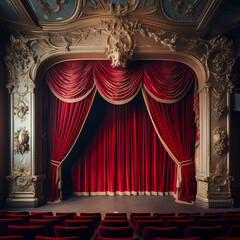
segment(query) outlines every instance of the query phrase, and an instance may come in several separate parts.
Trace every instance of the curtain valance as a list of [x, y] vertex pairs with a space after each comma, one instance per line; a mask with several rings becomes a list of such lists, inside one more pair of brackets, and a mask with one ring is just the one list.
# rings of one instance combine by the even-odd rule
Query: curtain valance
[[69, 102], [75, 102], [80, 101], [90, 94], [91, 90], [96, 87], [103, 98], [109, 102], [115, 104], [124, 104], [132, 100], [138, 92], [142, 85], [147, 92], [149, 95], [157, 101], [165, 103], [173, 103], [182, 99], [188, 91], [194, 79], [194, 71], [189, 67], [182, 63], [166, 61], [150, 61], [146, 62], [137, 61], [133, 62], [129, 67], [125, 69], [121, 67], [113, 68], [110, 61], [72, 61], [60, 63], [52, 67], [51, 68], [46, 75], [49, 86], [53, 94], [62, 101]]

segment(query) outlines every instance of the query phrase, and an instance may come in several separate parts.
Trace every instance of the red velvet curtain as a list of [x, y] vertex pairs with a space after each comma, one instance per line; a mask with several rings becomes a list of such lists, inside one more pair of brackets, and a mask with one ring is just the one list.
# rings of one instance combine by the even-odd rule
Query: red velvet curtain
[[196, 188], [196, 182], [194, 174], [193, 162], [194, 150], [194, 123], [193, 100], [194, 93], [193, 86], [186, 96], [180, 101], [176, 103], [170, 104], [166, 104], [155, 101], [144, 89], [143, 92], [144, 98], [150, 115], [161, 140], [170, 155], [173, 159], [178, 165], [177, 187], [180, 188], [178, 198], [179, 200], [191, 202], [195, 200]]
[[[169, 156], [160, 141], [155, 131], [140, 95], [128, 104], [118, 106], [107, 103], [106, 112], [91, 140], [86, 147], [81, 153], [78, 159], [72, 166], [72, 176], [73, 192], [78, 195], [135, 195], [150, 194], [154, 195], [173, 194], [175, 187], [175, 173], [176, 165]], [[79, 143], [80, 145], [76, 144], [75, 148], [81, 148], [83, 144]]]
[[[50, 88], [54, 95], [63, 101], [71, 103], [81, 101], [77, 113], [84, 116], [73, 119], [70, 113], [62, 119], [63, 112], [60, 110], [61, 106], [55, 106], [54, 110], [50, 110], [50, 124], [49, 139], [51, 151], [51, 163], [59, 168], [59, 162], [62, 162], [71, 148], [71, 143], [74, 143], [86, 118], [87, 114], [90, 108], [96, 85], [100, 94], [108, 101], [115, 104], [123, 104], [128, 102], [136, 95], [142, 84], [147, 101], [149, 112], [152, 116], [159, 137], [164, 146], [173, 159], [178, 164], [178, 171], [181, 166], [182, 179], [179, 198], [189, 201], [193, 200], [194, 189], [194, 179], [192, 161], [192, 148], [191, 135], [187, 142], [183, 142], [173, 150], [170, 142], [176, 140], [170, 139], [175, 135], [164, 136], [170, 132], [170, 126], [178, 138], [187, 135], [191, 128], [188, 128], [180, 117], [177, 108], [173, 107], [172, 114], [168, 113], [166, 109], [160, 111], [158, 107], [153, 107], [153, 100], [161, 102], [156, 104], [171, 103], [175, 103], [181, 100], [185, 96], [189, 89], [194, 78], [194, 72], [184, 64], [166, 61], [132, 62], [132, 64], [128, 69], [116, 68], [112, 68], [109, 61], [73, 61], [71, 62], [62, 63], [51, 68], [46, 76]], [[170, 125], [168, 130], [160, 131], [160, 119], [163, 116], [171, 118], [171, 114], [179, 116], [177, 120], [180, 124]], [[55, 146], [61, 151], [66, 152], [66, 154], [61, 153], [59, 158], [53, 154]], [[88, 106], [88, 110], [84, 111], [81, 104], [85, 104], [86, 98], [91, 98], [86, 106]], [[67, 135], [71, 132], [76, 138], [72, 141], [67, 141]], [[63, 141], [69, 143], [69, 146], [64, 150]], [[56, 171], [52, 170], [53, 179], [57, 175]], [[63, 129], [61, 121], [68, 122]], [[186, 117], [192, 118], [192, 113], [188, 112]], [[56, 191], [51, 194], [53, 199], [57, 195]], [[56, 128], [54, 133], [51, 128]], [[188, 171], [190, 176], [185, 176]], [[59, 137], [54, 139], [55, 134]], [[178, 172], [178, 179], [181, 174]], [[183, 143], [187, 146], [182, 147]], [[187, 182], [188, 177], [191, 181]], [[182, 109], [182, 113], [186, 110]], [[126, 129], [130, 128], [127, 125]], [[117, 133], [119, 128], [116, 128]], [[119, 152], [120, 155], [124, 153]], [[182, 140], [185, 140], [185, 136]], [[125, 141], [128, 141], [126, 137]]]
[[58, 200], [61, 196], [61, 192], [58, 190], [61, 189], [61, 164], [73, 146], [77, 139], [85, 121], [91, 106], [93, 100], [95, 95], [95, 90], [83, 100], [79, 102], [75, 103], [67, 103], [62, 101], [50, 94], [49, 118], [48, 127], [49, 148], [50, 154], [50, 175], [51, 183], [49, 192], [48, 196], [48, 200], [51, 201]]

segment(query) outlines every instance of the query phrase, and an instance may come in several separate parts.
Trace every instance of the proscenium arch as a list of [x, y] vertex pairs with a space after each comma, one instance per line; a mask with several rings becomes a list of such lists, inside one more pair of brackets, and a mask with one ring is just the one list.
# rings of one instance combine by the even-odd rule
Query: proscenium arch
[[[145, 61], [152, 60], [162, 60], [179, 62], [183, 63], [187, 65], [193, 69], [197, 77], [198, 85], [199, 90], [203, 89], [205, 84], [207, 81], [207, 72], [203, 65], [202, 65], [200, 61], [191, 55], [187, 55], [186, 53], [176, 53], [166, 52], [156, 53], [149, 52], [141, 53], [136, 52], [133, 60], [142, 60], [140, 61], [147, 60]], [[58, 63], [67, 61], [76, 60], [107, 60], [105, 53], [96, 53], [98, 54], [90, 53], [73, 53], [69, 54], [60, 54], [57, 56], [53, 56], [49, 55], [36, 69], [36, 81], [37, 88], [43, 89], [44, 81], [44, 77], [49, 68]], [[202, 143], [207, 139], [201, 137], [201, 133], [208, 131], [209, 127], [204, 123], [205, 119], [204, 117], [201, 117], [201, 111], [199, 111], [200, 129], [200, 148], [202, 148], [201, 152], [206, 150], [206, 147], [202, 147]], [[42, 109], [43, 97], [43, 91], [41, 90], [39, 95], [36, 90], [36, 106], [39, 106], [38, 109]], [[204, 166], [207, 166], [207, 159], [204, 155], [200, 154], [200, 163], [205, 160]], [[41, 128], [36, 129], [36, 138], [40, 133], [41, 137], [43, 134], [42, 129], [42, 125]], [[39, 119], [44, 115], [39, 115], [36, 111], [37, 117], [41, 117]], [[36, 153], [40, 151], [39, 149], [36, 149]], [[199, 104], [199, 108], [201, 108], [200, 103]]]

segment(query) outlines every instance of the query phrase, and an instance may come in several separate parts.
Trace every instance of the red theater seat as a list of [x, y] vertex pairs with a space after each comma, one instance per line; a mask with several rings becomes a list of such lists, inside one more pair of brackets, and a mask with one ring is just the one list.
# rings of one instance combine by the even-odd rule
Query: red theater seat
[[199, 212], [181, 212], [176, 215], [178, 216], [184, 216], [197, 215], [201, 215], [201, 213]]
[[6, 236], [9, 235], [8, 228], [9, 225], [22, 226], [26, 225], [25, 224], [24, 220], [20, 218], [16, 218], [14, 219], [0, 219], [0, 228], [2, 235]]
[[53, 216], [53, 212], [48, 211], [46, 212], [31, 212], [32, 215], [36, 215], [37, 217], [41, 219], [43, 215], [48, 215]]
[[101, 213], [98, 212], [92, 213], [81, 212], [80, 215], [81, 216], [97, 216], [98, 220], [98, 224], [100, 224], [101, 218]]
[[34, 226], [15, 226], [11, 225], [7, 227], [10, 235], [20, 235], [24, 237], [25, 239], [26, 240], [31, 240], [35, 239], [36, 236], [47, 236], [47, 234], [46, 227], [42, 225]]
[[227, 219], [240, 218], [240, 214], [236, 214], [238, 213], [234, 214], [223, 214], [219, 217], [222, 219]]
[[204, 240], [199, 237], [194, 237], [192, 238], [154, 238], [154, 240]]
[[1, 236], [0, 239], [9, 240], [24, 240], [26, 239], [22, 236], [18, 235], [19, 236]]
[[125, 216], [127, 219], [127, 213], [121, 212], [123, 213], [106, 213], [105, 217], [106, 216]]
[[167, 224], [168, 220], [172, 219], [173, 220], [187, 220], [188, 218], [188, 216], [163, 216], [159, 219], [163, 221], [165, 225]]
[[129, 238], [133, 237], [133, 227], [127, 226], [129, 227], [106, 227], [100, 226], [98, 229], [98, 235], [99, 237], [114, 238]]
[[240, 225], [236, 225], [232, 226], [229, 230], [227, 234], [227, 237], [235, 238], [240, 237]]
[[37, 240], [80, 240], [80, 238], [76, 236], [72, 237], [46, 237], [38, 236], [34, 239]]
[[56, 216], [61, 215], [65, 215], [66, 217], [66, 219], [68, 219], [72, 220], [76, 214], [76, 212], [56, 212]]
[[164, 222], [161, 220], [141, 220], [141, 219], [137, 221], [136, 226], [136, 231], [139, 236], [142, 237], [143, 233], [145, 227], [165, 227]]
[[206, 212], [202, 214], [205, 215], [212, 215], [212, 214], [217, 216], [219, 219], [221, 215], [225, 213], [223, 212]]
[[45, 226], [47, 230], [47, 236], [51, 236], [53, 237], [55, 236], [55, 232], [54, 231], [55, 226], [57, 226], [61, 225], [61, 222], [59, 220], [55, 219], [31, 219], [30, 221], [30, 225], [32, 226], [41, 225]]
[[156, 217], [160, 220], [162, 216], [175, 216], [175, 213], [161, 213], [157, 212], [159, 213], [154, 213], [153, 216], [158, 216]]
[[149, 212], [132, 212], [134, 213], [130, 213], [130, 220], [133, 224], [133, 218], [136, 216], [151, 216], [151, 213]]
[[226, 225], [227, 221], [226, 219], [200, 219], [199, 221], [198, 219], [196, 226], [203, 227], [219, 226], [221, 225], [224, 226]]
[[9, 212], [5, 210], [0, 210], [0, 215], [5, 214], [7, 214]]
[[30, 213], [27, 211], [8, 211], [8, 214], [21, 215], [26, 215]]
[[101, 220], [101, 224], [100, 224], [101, 226], [112, 227], [124, 227], [129, 226], [129, 224], [128, 220]]
[[92, 220], [67, 220], [69, 219], [65, 220], [65, 226], [68, 227], [78, 227], [85, 226], [89, 227], [91, 234], [92, 236], [94, 233], [95, 229], [94, 225], [94, 221]]
[[105, 216], [104, 220], [123, 220], [127, 219], [126, 216]]
[[101, 237], [97, 237], [96, 240], [140, 240], [140, 238], [138, 237], [124, 238], [109, 238]]
[[143, 240], [151, 240], [158, 237], [169, 238], [175, 238], [179, 237], [178, 234], [179, 227], [173, 227], [165, 228], [167, 227], [162, 228], [150, 227], [145, 227], [143, 233]]
[[201, 220], [199, 219], [218, 219], [218, 216], [213, 214], [211, 215], [191, 215], [190, 214], [189, 219]]
[[192, 219], [182, 220], [177, 220], [171, 219], [167, 221], [166, 227], [175, 227], [175, 226], [179, 227], [179, 235], [180, 237], [184, 237], [185, 232], [188, 226], [195, 226], [196, 224], [196, 220]]
[[240, 238], [236, 238], [222, 237], [217, 237], [213, 239], [216, 240], [240, 240]]
[[91, 239], [91, 235], [90, 232], [89, 227], [84, 226], [82, 227], [68, 227], [56, 226], [55, 229], [55, 233], [56, 237], [70, 237], [75, 236], [80, 237], [81, 240], [89, 240]]
[[56, 219], [60, 221], [61, 226], [64, 226], [64, 222], [66, 219], [66, 215], [51, 216], [49, 215], [44, 215], [43, 214], [42, 219]]
[[36, 215], [32, 215], [28, 214], [24, 215], [23, 214], [19, 215], [11, 214], [9, 215], [9, 219], [14, 218], [20, 218], [24, 220], [27, 226], [28, 224], [29, 226], [29, 220], [31, 219], [35, 219], [38, 217]]
[[136, 216], [133, 218], [133, 222], [132, 222], [135, 227], [137, 222], [139, 220], [158, 220], [157, 216]]
[[223, 226], [204, 227], [190, 226], [186, 229], [185, 236], [183, 237], [187, 238], [192, 237], [200, 237], [205, 240], [212, 240], [216, 237], [218, 237], [222, 236], [223, 232]]
[[96, 215], [88, 216], [84, 216], [80, 215], [82, 216], [74, 216], [74, 220], [92, 220], [94, 223], [94, 229], [96, 229], [98, 225], [98, 216]]
[[232, 218], [230, 219], [224, 219], [227, 221], [225, 225], [225, 232], [227, 233], [230, 229], [232, 226], [236, 225], [240, 225], [240, 218]]

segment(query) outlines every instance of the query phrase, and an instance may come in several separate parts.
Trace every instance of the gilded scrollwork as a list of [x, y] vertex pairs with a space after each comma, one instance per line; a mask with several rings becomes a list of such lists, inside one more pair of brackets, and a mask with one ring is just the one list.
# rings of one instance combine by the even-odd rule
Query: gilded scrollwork
[[64, 6], [64, 5], [68, 3], [68, 0], [55, 0], [56, 7], [53, 9], [50, 8], [48, 3], [41, 0], [37, 0], [40, 6], [42, 11], [46, 14], [48, 15], [52, 15], [52, 14], [61, 12]]
[[221, 128], [217, 128], [212, 131], [212, 145], [213, 151], [215, 155], [219, 156], [224, 153], [224, 152], [226, 149], [226, 145], [227, 137], [225, 131], [220, 129]]
[[189, 17], [193, 15], [196, 11], [197, 6], [198, 6], [201, 1], [202, 0], [193, 0], [195, 1], [191, 4], [189, 4], [185, 10], [182, 10], [182, 9], [184, 5], [184, 4], [183, 0], [168, 0], [171, 2], [175, 5], [175, 10], [181, 15]]
[[32, 45], [35, 43], [35, 39], [30, 38], [26, 37], [19, 33], [16, 35], [11, 35], [10, 38], [10, 42], [6, 46], [7, 55], [5, 57], [5, 61], [9, 74], [9, 78], [8, 82], [6, 86], [8, 89], [10, 94], [14, 85], [17, 85], [19, 81], [19, 78], [24, 76], [29, 70], [33, 65], [35, 62], [37, 57], [32, 49]]
[[218, 192], [227, 192], [228, 196], [231, 197], [230, 186], [231, 183], [234, 179], [234, 177], [230, 176], [229, 172], [226, 168], [226, 160], [222, 160], [216, 164], [216, 167], [213, 167], [211, 170], [211, 177], [209, 177], [209, 181], [208, 181], [212, 190]]
[[26, 129], [25, 127], [23, 128], [21, 128], [14, 133], [14, 150], [15, 154], [22, 154], [22, 155], [27, 151], [29, 150], [29, 133]]
[[154, 12], [157, 10], [156, 1], [152, 0], [153, 1], [145, 1], [147, 0], [142, 1], [138, 0], [126, 1], [123, 7], [120, 3], [116, 8], [113, 3], [114, 2], [102, 0], [97, 0], [93, 2], [95, 3], [93, 4], [88, 4], [88, 1], [87, 3], [83, 8], [83, 10], [84, 14], [89, 15], [96, 15], [94, 14], [101, 15], [105, 15], [107, 14], [112, 15], [118, 17], [124, 17], [133, 12], [135, 13], [133, 14], [149, 14]]

